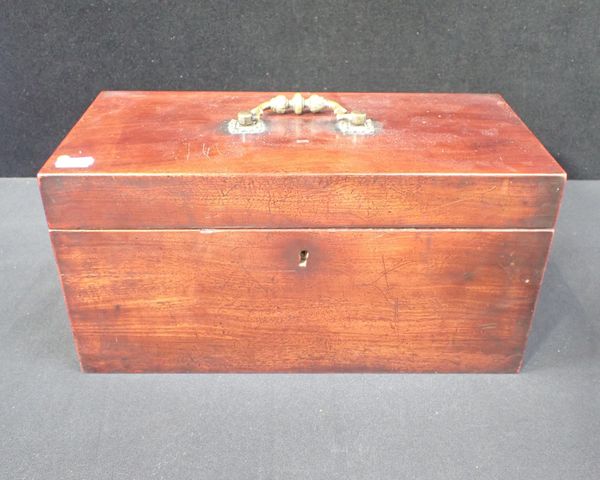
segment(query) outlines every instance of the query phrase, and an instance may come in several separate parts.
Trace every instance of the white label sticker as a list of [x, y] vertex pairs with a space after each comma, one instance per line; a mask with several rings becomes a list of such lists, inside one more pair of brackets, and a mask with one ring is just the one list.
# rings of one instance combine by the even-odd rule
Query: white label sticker
[[87, 168], [91, 166], [94, 162], [94, 158], [90, 156], [78, 157], [72, 157], [68, 155], [61, 155], [56, 158], [55, 164], [55, 168]]

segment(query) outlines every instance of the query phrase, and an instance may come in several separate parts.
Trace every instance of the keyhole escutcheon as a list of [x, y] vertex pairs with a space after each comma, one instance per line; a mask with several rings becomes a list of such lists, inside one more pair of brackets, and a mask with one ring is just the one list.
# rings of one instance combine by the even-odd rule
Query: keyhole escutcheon
[[306, 250], [301, 250], [299, 254], [299, 262], [298, 266], [304, 268], [306, 268], [309, 255], [309, 252]]

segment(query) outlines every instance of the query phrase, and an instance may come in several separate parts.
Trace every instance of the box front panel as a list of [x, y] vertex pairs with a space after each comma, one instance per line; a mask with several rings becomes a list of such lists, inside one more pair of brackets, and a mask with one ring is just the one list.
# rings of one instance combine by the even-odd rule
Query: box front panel
[[520, 176], [366, 175], [259, 176], [49, 176], [40, 178], [48, 224], [53, 229], [264, 228], [375, 228], [554, 228], [565, 177], [558, 175]]
[[552, 230], [406, 230], [384, 229], [246, 230], [55, 231], [51, 232], [82, 367], [90, 372], [290, 372], [406, 371], [411, 372], [516, 372], [521, 360], [552, 234]]

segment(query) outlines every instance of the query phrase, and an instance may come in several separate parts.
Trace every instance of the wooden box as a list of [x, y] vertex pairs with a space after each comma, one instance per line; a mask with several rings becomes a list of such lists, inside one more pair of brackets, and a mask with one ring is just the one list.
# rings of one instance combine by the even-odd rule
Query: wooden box
[[562, 169], [500, 96], [490, 94], [428, 94], [338, 93], [307, 97], [253, 92], [106, 92], [101, 93], [39, 172], [39, 184], [81, 365], [87, 372], [514, 372], [519, 370], [549, 250], [566, 177]]

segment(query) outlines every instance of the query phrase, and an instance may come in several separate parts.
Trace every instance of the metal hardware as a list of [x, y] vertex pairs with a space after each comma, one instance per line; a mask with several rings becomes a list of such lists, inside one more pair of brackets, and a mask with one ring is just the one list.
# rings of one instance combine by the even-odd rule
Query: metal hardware
[[366, 113], [348, 110], [337, 102], [330, 100], [318, 95], [312, 95], [305, 99], [300, 93], [295, 93], [290, 100], [284, 95], [275, 96], [271, 99], [260, 104], [251, 110], [239, 112], [236, 119], [228, 121], [228, 131], [232, 134], [253, 134], [262, 133], [267, 129], [262, 117], [266, 110], [279, 114], [284, 114], [291, 111], [298, 115], [308, 111], [316, 113], [329, 109], [333, 112], [337, 120], [336, 125], [342, 133], [353, 135], [369, 135], [375, 132], [373, 121], [367, 117]]

